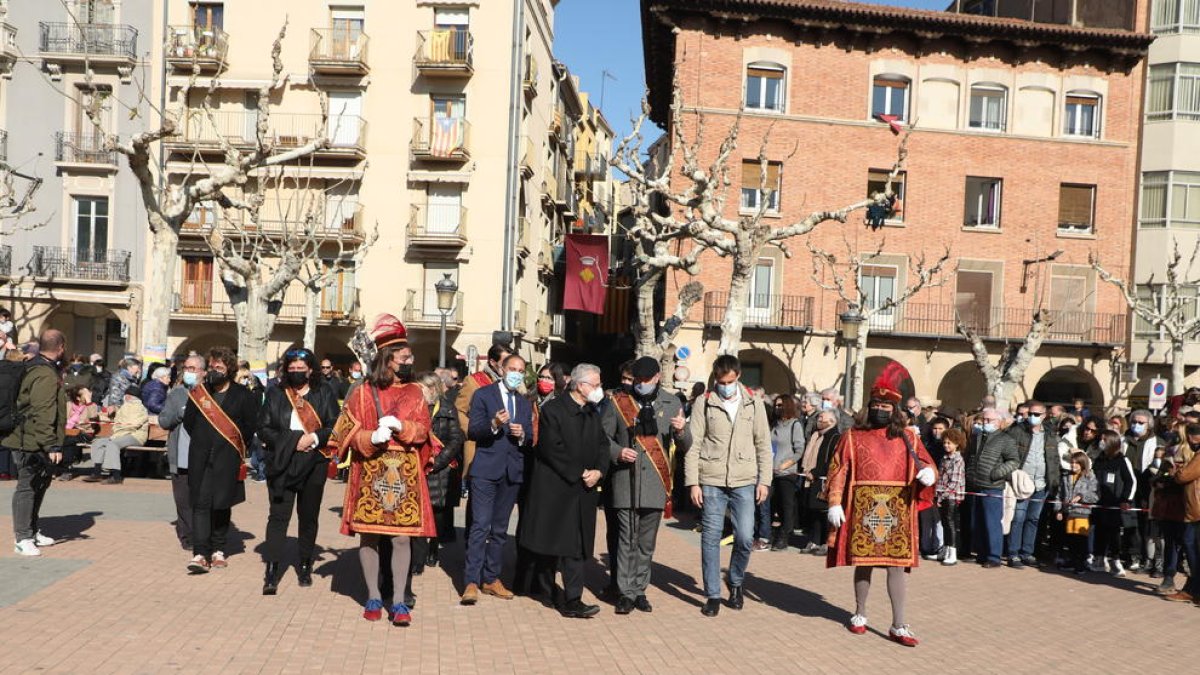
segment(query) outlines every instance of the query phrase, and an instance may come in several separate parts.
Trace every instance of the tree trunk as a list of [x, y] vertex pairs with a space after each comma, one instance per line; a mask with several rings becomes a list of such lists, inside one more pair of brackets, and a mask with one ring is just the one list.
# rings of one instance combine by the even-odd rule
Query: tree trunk
[[320, 313], [320, 307], [321, 291], [309, 282], [305, 287], [305, 314], [304, 319], [303, 342], [304, 347], [315, 352], [315, 343], [317, 323]]
[[855, 411], [860, 410], [864, 403], [864, 383], [867, 339], [869, 334], [868, 321], [863, 321], [859, 328], [859, 334], [854, 344], [855, 353], [852, 373], [846, 374], [851, 378], [850, 385], [850, 400], [842, 402], [845, 407]]
[[261, 282], [248, 278], [246, 285], [238, 285], [232, 281], [223, 281], [236, 318], [238, 338], [237, 350], [239, 358], [249, 361], [253, 364], [257, 361], [266, 362], [268, 343], [273, 330], [278, 310], [272, 311], [271, 300], [262, 293]]
[[661, 355], [657, 340], [657, 322], [655, 314], [655, 295], [658, 283], [663, 278], [663, 271], [657, 269], [644, 275], [638, 282], [637, 295], [637, 334], [636, 357], [649, 356], [660, 359]]
[[1171, 346], [1171, 362], [1170, 395], [1182, 395], [1185, 391], [1185, 343], [1181, 340], [1173, 340]]
[[735, 259], [730, 280], [729, 294], [727, 304], [726, 313], [721, 326], [721, 338], [718, 349], [718, 355], [732, 354], [736, 356], [739, 350], [741, 337], [744, 325], [748, 298], [748, 290], [752, 266], [748, 261], [756, 260], [756, 255], [747, 259]]
[[142, 308], [142, 348], [152, 347], [166, 349], [168, 344], [169, 325], [174, 299], [179, 235], [173, 228], [163, 226], [153, 233], [150, 255], [151, 265], [144, 289]]
[[1020, 383], [1006, 376], [1000, 379], [993, 384], [989, 386], [989, 391], [996, 401], [996, 409], [999, 411], [1008, 411], [1015, 387]]

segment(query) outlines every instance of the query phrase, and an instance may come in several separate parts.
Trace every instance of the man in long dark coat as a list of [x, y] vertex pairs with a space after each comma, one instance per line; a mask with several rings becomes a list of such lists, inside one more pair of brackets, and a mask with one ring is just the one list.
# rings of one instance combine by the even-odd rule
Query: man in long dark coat
[[596, 488], [610, 464], [608, 439], [596, 406], [604, 397], [599, 368], [590, 364], [581, 364], [572, 371], [569, 394], [550, 401], [541, 410], [538, 442], [528, 495], [528, 513], [523, 515], [518, 536], [520, 544], [534, 553], [556, 557], [563, 580], [565, 602], [559, 611], [568, 618], [588, 618], [599, 612], [599, 606], [582, 603], [585, 563], [593, 554], [597, 508], [600, 500]]
[[203, 383], [190, 390], [183, 424], [191, 440], [188, 451], [188, 474], [189, 494], [193, 511], [193, 557], [188, 566], [189, 573], [198, 574], [227, 566], [225, 550], [233, 506], [245, 500], [246, 448], [255, 431], [261, 402], [257, 396], [231, 378], [237, 367], [236, 355], [229, 348], [217, 347], [209, 351], [208, 370]]

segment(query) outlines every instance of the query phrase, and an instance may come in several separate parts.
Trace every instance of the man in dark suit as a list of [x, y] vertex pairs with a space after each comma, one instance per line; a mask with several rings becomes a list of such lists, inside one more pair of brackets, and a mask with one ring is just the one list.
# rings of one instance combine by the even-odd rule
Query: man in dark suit
[[470, 524], [468, 535], [462, 604], [474, 605], [480, 592], [504, 599], [511, 599], [514, 595], [498, 580], [509, 520], [523, 479], [524, 452], [532, 446], [533, 414], [531, 403], [522, 394], [526, 363], [520, 355], [510, 354], [501, 363], [500, 380], [475, 392], [470, 402], [468, 438], [476, 443], [475, 456], [471, 467]]

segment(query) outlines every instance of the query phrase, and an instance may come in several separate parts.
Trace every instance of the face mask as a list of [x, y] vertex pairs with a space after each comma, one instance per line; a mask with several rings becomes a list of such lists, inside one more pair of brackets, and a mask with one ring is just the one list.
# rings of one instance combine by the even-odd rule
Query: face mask
[[4, 321], [0, 323], [0, 332], [7, 334], [11, 334], [13, 329], [14, 325], [11, 321]]
[[409, 363], [399, 363], [396, 368], [395, 373], [398, 380], [403, 383], [407, 383], [412, 380], [413, 372], [413, 364]]
[[716, 390], [718, 395], [725, 399], [732, 399], [737, 393], [737, 385], [736, 381], [731, 383], [716, 383]]
[[587, 401], [593, 404], [598, 404], [604, 399], [604, 393], [601, 387], [595, 387], [589, 391], [586, 397]]
[[357, 380], [362, 379], [363, 375], [361, 371], [351, 371], [350, 375], [352, 379]]
[[984, 423], [982, 426], [982, 432], [991, 434], [997, 430], [997, 425], [993, 423]]
[[505, 386], [512, 391], [516, 391], [524, 383], [524, 373], [518, 372], [507, 372], [504, 377]]
[[211, 388], [218, 388], [225, 384], [227, 380], [227, 375], [228, 374], [213, 370], [208, 372], [205, 379], [206, 381], [206, 385]]
[[975, 422], [972, 427], [974, 431], [978, 432], [983, 430], [983, 426], [980, 422]]
[[1142, 423], [1134, 423], [1130, 428], [1133, 434], [1137, 436], [1143, 435], [1146, 431], [1146, 424]]
[[636, 393], [642, 396], [646, 396], [654, 392], [658, 385], [651, 383], [638, 383], [633, 386]]
[[104, 372], [103, 371], [103, 368], [100, 366], [95, 366], [95, 372], [100, 373]]
[[287, 385], [293, 388], [299, 388], [308, 382], [309, 377], [308, 373], [300, 371], [287, 371], [285, 377]]
[[1014, 416], [1014, 421], [1017, 423], [1024, 423], [1026, 419], [1027, 419], [1025, 415], [1021, 415], [1019, 414]]
[[831, 401], [822, 399], [820, 406], [822, 410], [832, 410], [834, 406]]
[[1030, 415], [1026, 421], [1030, 427], [1035, 427], [1040, 425], [1043, 420], [1043, 416], [1039, 415]]
[[542, 380], [537, 381], [537, 390], [540, 395], [545, 396], [554, 391], [554, 384], [552, 381]]
[[198, 381], [198, 377], [197, 373], [193, 372], [184, 372], [182, 376], [182, 382], [186, 388], [192, 388], [196, 385]]
[[868, 421], [873, 428], [882, 428], [888, 424], [892, 415], [891, 411], [876, 408], [876, 409], [869, 409]]

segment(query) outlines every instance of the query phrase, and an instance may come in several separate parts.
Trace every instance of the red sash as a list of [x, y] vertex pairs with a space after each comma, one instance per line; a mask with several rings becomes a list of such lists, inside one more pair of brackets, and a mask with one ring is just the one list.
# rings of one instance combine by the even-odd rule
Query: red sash
[[247, 447], [240, 430], [203, 384], [199, 384], [188, 391], [189, 398], [209, 423], [238, 453], [242, 463], [239, 469], [238, 480], [243, 482], [247, 475], [247, 467], [245, 463], [247, 456]]
[[471, 376], [480, 388], [488, 386], [492, 383], [491, 377], [486, 372], [481, 370], [474, 373]]
[[[663, 515], [667, 518], [671, 518], [673, 514], [671, 495], [672, 491], [672, 485], [671, 470], [666, 451], [661, 442], [660, 437], [656, 434], [650, 436], [638, 435], [633, 437], [637, 443], [642, 446], [655, 469], [663, 484], [666, 495], [666, 502]], [[613, 395], [612, 399], [617, 410], [628, 428], [633, 428], [637, 423], [640, 406], [630, 395], [620, 392]]]
[[[285, 394], [296, 413], [305, 433], [314, 433], [321, 428], [322, 424], [320, 419], [310, 403], [302, 397], [297, 394], [293, 388], [289, 387], [284, 387]], [[330, 453], [324, 448], [319, 449], [325, 456], [329, 457]]]

